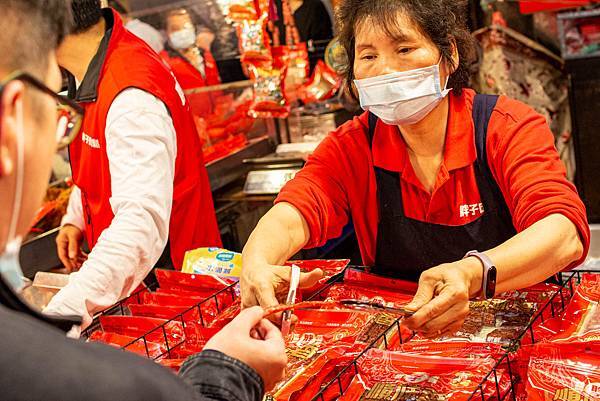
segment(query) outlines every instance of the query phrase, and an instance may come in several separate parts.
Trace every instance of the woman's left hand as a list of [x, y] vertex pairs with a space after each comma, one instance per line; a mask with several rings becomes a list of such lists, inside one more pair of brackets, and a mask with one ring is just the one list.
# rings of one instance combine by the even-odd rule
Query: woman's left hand
[[468, 258], [457, 262], [437, 266], [422, 273], [419, 281], [419, 285], [416, 295], [406, 309], [416, 310], [415, 314], [405, 320], [406, 327], [420, 333], [426, 337], [431, 338], [454, 334], [461, 328], [469, 311], [469, 297], [476, 295], [481, 287], [482, 264], [475, 258]]

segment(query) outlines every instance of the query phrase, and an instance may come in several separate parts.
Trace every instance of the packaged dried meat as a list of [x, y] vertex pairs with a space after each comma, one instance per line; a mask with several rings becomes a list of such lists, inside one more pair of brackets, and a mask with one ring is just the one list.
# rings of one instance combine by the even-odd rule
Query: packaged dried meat
[[321, 60], [319, 60], [313, 72], [313, 75], [307, 83], [298, 89], [299, 98], [306, 104], [322, 101], [333, 97], [341, 85], [341, 79], [336, 73]]
[[505, 351], [499, 344], [470, 342], [466, 341], [449, 341], [445, 342], [435, 341], [429, 341], [427, 342], [410, 342], [402, 345], [398, 350], [404, 353], [432, 356], [460, 358], [491, 358], [496, 360], [503, 356]]
[[273, 399], [279, 401], [309, 401], [313, 399], [325, 385], [331, 381], [338, 373], [352, 362], [356, 354], [352, 353], [347, 354], [349, 347], [335, 347], [327, 350], [320, 356], [307, 366], [291, 380], [287, 382], [276, 392], [272, 394]]
[[240, 48], [240, 52], [242, 55], [241, 62], [256, 67], [262, 67], [269, 68], [272, 64], [272, 58], [268, 35], [266, 30], [267, 22], [266, 17], [263, 16], [256, 20], [245, 19], [236, 24], [237, 31]]
[[280, 69], [270, 67], [262, 67], [250, 66], [251, 76], [254, 80], [254, 98], [248, 114], [253, 118], [286, 118], [289, 114], [290, 110], [290, 106], [284, 94], [284, 86], [286, 68]]
[[127, 306], [130, 311], [132, 316], [140, 316], [157, 318], [162, 319], [172, 319], [176, 316], [185, 312], [189, 310], [189, 307], [185, 306], [170, 306], [151, 304], [130, 304]]
[[390, 290], [373, 288], [343, 283], [345, 284], [334, 284], [324, 294], [327, 300], [337, 301], [348, 300], [355, 300], [367, 303], [378, 303], [386, 307], [398, 308], [402, 307], [412, 300], [413, 296], [408, 294], [404, 294]]
[[467, 401], [493, 367], [494, 361], [490, 359], [473, 359], [424, 356], [371, 349], [363, 357], [359, 358], [357, 365], [359, 374], [352, 382], [348, 390], [340, 399], [345, 401], [372, 400], [410, 400]]
[[147, 317], [123, 316], [117, 316], [105, 315], [100, 317], [99, 321], [103, 331], [139, 338], [144, 336], [147, 341], [165, 344], [171, 347], [181, 343], [185, 340], [183, 323], [179, 322]]
[[592, 341], [587, 343], [560, 344], [544, 343], [537, 344], [532, 350], [528, 373], [528, 379], [526, 391], [528, 401], [600, 401], [600, 342]]
[[148, 341], [134, 337], [105, 331], [98, 330], [98, 331], [93, 332], [89, 338], [89, 341], [94, 342], [101, 342], [117, 348], [122, 348], [128, 351], [133, 352], [148, 358], [156, 358], [166, 353], [167, 349], [164, 344]]
[[295, 45], [283, 46], [277, 46], [272, 48], [273, 64], [274, 68], [282, 69], [287, 66], [287, 72], [285, 80], [285, 96], [291, 104], [298, 98], [298, 91], [305, 83], [309, 79], [310, 67], [308, 52], [306, 43], [299, 43]]

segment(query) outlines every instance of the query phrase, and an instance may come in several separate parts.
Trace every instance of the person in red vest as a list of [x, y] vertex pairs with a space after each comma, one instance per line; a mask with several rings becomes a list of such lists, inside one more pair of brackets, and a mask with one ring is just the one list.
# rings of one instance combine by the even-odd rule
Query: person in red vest
[[[188, 11], [184, 9], [175, 9], [168, 14], [166, 22], [166, 30], [168, 38], [165, 48], [160, 54], [163, 59], [171, 68], [181, 87], [185, 90], [193, 89], [216, 85], [221, 83], [217, 65], [210, 50], [210, 46], [214, 38], [214, 34], [209, 31], [196, 32], [196, 28]], [[206, 94], [195, 94], [189, 96], [193, 112], [198, 115], [203, 116], [213, 113], [213, 97]]]
[[[75, 77], [69, 93], [85, 110], [82, 133], [70, 146], [70, 158], [75, 186], [57, 240], [59, 257], [69, 271], [79, 271], [71, 275], [69, 284], [58, 293], [47, 307], [45, 312], [57, 315], [83, 315], [83, 328], [91, 322], [93, 314], [113, 304], [133, 291], [157, 263], [181, 268], [184, 254], [187, 250], [221, 244], [207, 172], [204, 166], [199, 140], [187, 100], [176, 80], [158, 56], [147, 44], [125, 29], [119, 16], [112, 8], [100, 9], [99, 0], [76, 0], [72, 3], [77, 27], [58, 49], [58, 63]], [[92, 251], [83, 264], [81, 245], [84, 234]]]

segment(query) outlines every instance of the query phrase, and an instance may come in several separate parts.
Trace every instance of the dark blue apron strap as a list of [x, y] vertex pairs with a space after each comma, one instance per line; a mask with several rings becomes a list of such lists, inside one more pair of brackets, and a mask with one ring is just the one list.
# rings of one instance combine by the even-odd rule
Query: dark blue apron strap
[[375, 131], [378, 119], [378, 117], [372, 113], [368, 111], [368, 138], [369, 146], [372, 150], [373, 138], [374, 140]]
[[511, 217], [503, 195], [489, 167], [487, 155], [487, 142], [489, 121], [497, 103], [499, 96], [495, 95], [490, 95], [476, 94], [473, 103], [473, 119], [475, 131], [475, 140], [477, 151], [477, 168], [481, 178], [478, 182], [481, 197], [485, 206], [489, 208], [498, 208], [506, 219]]

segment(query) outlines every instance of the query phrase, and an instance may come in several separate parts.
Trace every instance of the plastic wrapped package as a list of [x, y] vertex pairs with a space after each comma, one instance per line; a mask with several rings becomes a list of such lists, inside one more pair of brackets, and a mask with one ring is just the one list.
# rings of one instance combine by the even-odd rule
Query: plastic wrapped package
[[559, 344], [545, 343], [537, 344], [532, 350], [529, 365], [526, 397], [527, 401], [600, 401], [600, 342], [593, 341], [586, 343]]
[[254, 0], [236, 0], [229, 3], [228, 8], [228, 12], [227, 17], [233, 21], [240, 22], [246, 20], [254, 20], [258, 19], [259, 15], [256, 5]]
[[145, 357], [156, 358], [166, 353], [167, 349], [163, 343], [147, 341], [145, 342], [137, 337], [128, 336], [111, 332], [102, 331], [98, 330], [98, 331], [93, 332], [89, 338], [89, 341], [94, 342], [101, 342], [117, 348], [123, 348], [128, 351], [136, 353]]
[[490, 359], [472, 359], [430, 356], [423, 356], [371, 349], [357, 363], [359, 373], [353, 380], [345, 394], [339, 399], [344, 401], [375, 400], [406, 400], [463, 401], [468, 400], [495, 363]]
[[341, 84], [341, 79], [336, 73], [321, 60], [319, 60], [309, 81], [298, 89], [299, 98], [306, 104], [326, 100], [334, 96]]
[[207, 290], [211, 290], [215, 292], [223, 289], [235, 281], [228, 282], [222, 279], [206, 275], [200, 275], [183, 273], [178, 271], [170, 270], [156, 269], [155, 272], [157, 280], [161, 289], [167, 289], [180, 290], [194, 292], [198, 291], [200, 293], [204, 294]]
[[267, 22], [264, 16], [256, 20], [242, 20], [236, 25], [240, 47], [240, 51], [242, 55], [241, 62], [249, 65], [265, 67], [271, 66], [272, 62], [271, 50], [268, 36], [266, 28]]
[[285, 83], [286, 67], [280, 69], [269, 66], [265, 68], [261, 67], [251, 66], [250, 68], [251, 74], [254, 80], [254, 98], [249, 110], [249, 115], [254, 118], [286, 118], [289, 114], [290, 110], [290, 106], [284, 94], [285, 88]]
[[123, 316], [115, 316], [105, 315], [98, 318], [103, 331], [138, 338], [144, 336], [147, 341], [154, 342], [172, 347], [185, 341], [184, 328], [182, 322], [170, 321], [162, 319], [145, 317]]

